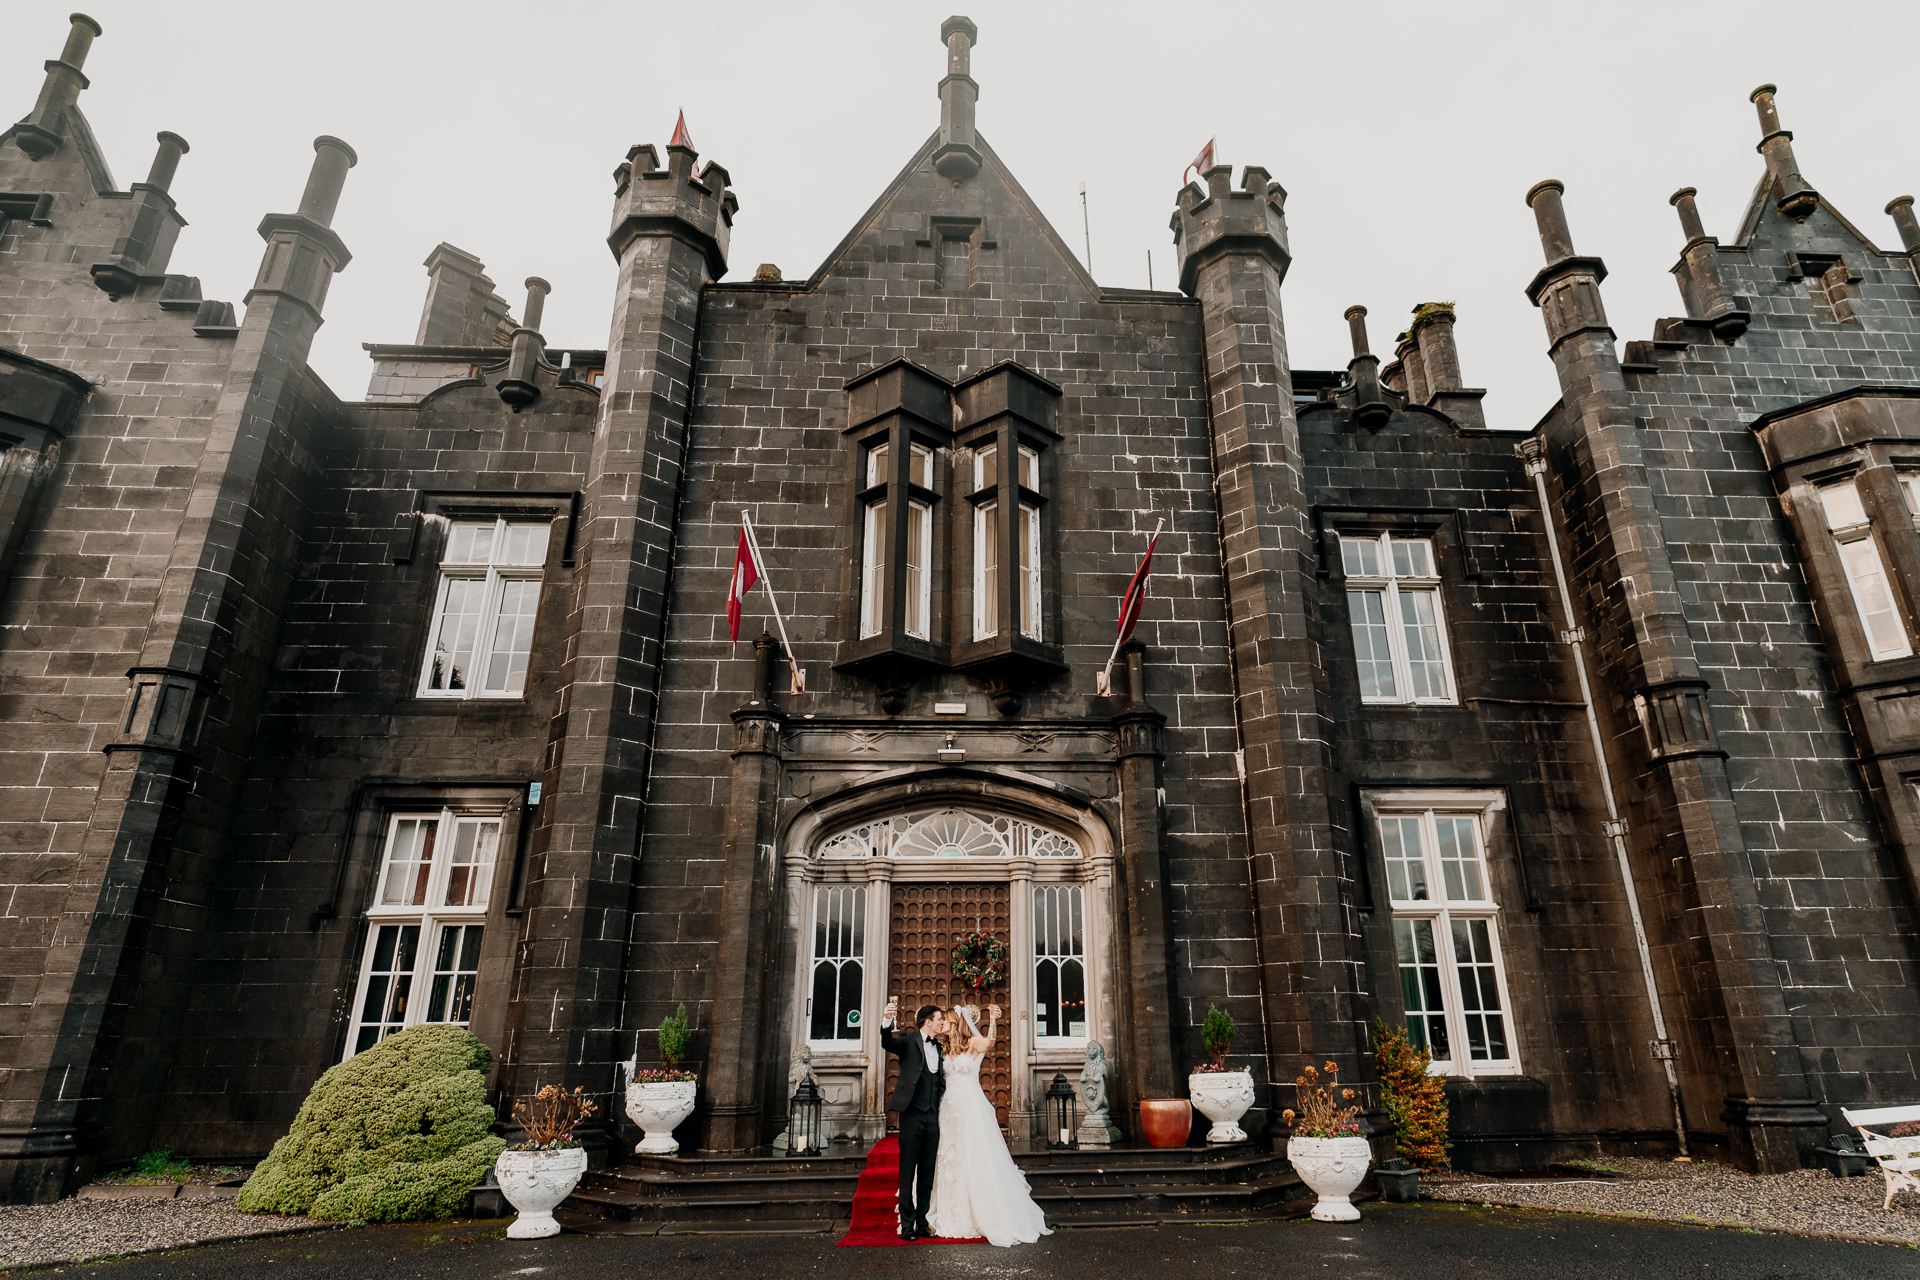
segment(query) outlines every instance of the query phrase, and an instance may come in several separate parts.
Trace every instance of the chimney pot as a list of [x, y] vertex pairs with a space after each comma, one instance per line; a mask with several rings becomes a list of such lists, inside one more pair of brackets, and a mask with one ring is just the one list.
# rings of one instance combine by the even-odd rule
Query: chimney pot
[[1910, 254], [1920, 249], [1920, 223], [1916, 222], [1914, 211], [1914, 196], [1904, 195], [1895, 198], [1886, 205], [1885, 212], [1892, 216], [1899, 230], [1904, 247]]
[[1561, 197], [1566, 187], [1559, 180], [1549, 179], [1535, 184], [1527, 193], [1526, 202], [1534, 211], [1545, 257], [1549, 265], [1575, 255]]
[[175, 175], [180, 158], [190, 150], [188, 143], [178, 135], [168, 131], [162, 131], [156, 135], [159, 145], [147, 179], [148, 185], [166, 193]]
[[1354, 357], [1359, 358], [1371, 354], [1365, 322], [1365, 318], [1368, 313], [1364, 306], [1356, 304], [1346, 309], [1344, 316], [1349, 324]]
[[1763, 136], [1780, 131], [1780, 125], [1774, 100], [1778, 88], [1773, 84], [1769, 83], [1760, 85], [1750, 93], [1750, 101], [1756, 105]]
[[1688, 242], [1705, 237], [1704, 229], [1698, 214], [1695, 202], [1696, 188], [1684, 187], [1674, 193], [1670, 198], [1670, 204], [1676, 208], [1686, 237]]
[[70, 17], [71, 28], [66, 44], [59, 60], [77, 69], [82, 69], [93, 39], [104, 33], [101, 26], [94, 18], [82, 13], [72, 13]]
[[316, 156], [298, 211], [300, 215], [312, 218], [323, 225], [330, 226], [348, 170], [357, 165], [357, 155], [349, 145], [336, 137], [322, 135], [314, 140]]
[[523, 315], [522, 328], [538, 331], [542, 322], [545, 297], [550, 293], [552, 287], [548, 281], [538, 277], [529, 277], [524, 281], [527, 292], [527, 299]]

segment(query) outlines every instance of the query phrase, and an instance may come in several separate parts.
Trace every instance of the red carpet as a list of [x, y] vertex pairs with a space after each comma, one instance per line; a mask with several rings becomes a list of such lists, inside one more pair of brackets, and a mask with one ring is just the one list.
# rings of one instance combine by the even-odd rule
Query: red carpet
[[[836, 1243], [841, 1247], [882, 1247], [908, 1244], [898, 1233], [897, 1207], [899, 1192], [899, 1149], [897, 1136], [889, 1134], [872, 1148], [857, 1184], [849, 1232]], [[984, 1239], [951, 1239], [933, 1236], [912, 1243], [987, 1243]]]

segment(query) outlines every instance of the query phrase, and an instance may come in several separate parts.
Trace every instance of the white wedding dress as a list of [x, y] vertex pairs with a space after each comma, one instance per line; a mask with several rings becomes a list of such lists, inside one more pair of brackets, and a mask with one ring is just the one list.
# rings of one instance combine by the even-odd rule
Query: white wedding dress
[[1033, 1201], [1026, 1178], [1011, 1157], [991, 1102], [986, 1098], [980, 1084], [981, 1054], [965, 1054], [946, 1057], [947, 1086], [940, 1112], [940, 1137], [928, 1220], [937, 1236], [962, 1239], [984, 1237], [995, 1246], [1034, 1242], [1050, 1232], [1043, 1212]]

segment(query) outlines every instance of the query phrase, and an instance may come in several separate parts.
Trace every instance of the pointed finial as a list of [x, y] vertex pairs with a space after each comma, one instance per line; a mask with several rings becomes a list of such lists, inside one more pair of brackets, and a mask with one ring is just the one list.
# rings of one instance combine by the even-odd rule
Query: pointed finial
[[668, 145], [670, 147], [682, 147], [692, 151], [697, 151], [687, 128], [683, 108], [678, 115], [675, 129]]

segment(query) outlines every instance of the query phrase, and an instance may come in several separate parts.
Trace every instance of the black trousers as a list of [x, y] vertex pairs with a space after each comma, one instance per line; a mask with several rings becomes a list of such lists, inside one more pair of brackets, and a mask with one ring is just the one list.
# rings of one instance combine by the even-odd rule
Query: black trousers
[[939, 1116], [937, 1109], [924, 1110], [911, 1108], [900, 1113], [899, 1136], [900, 1160], [900, 1184], [899, 1205], [902, 1229], [925, 1222], [930, 1208], [936, 1157], [940, 1139]]

